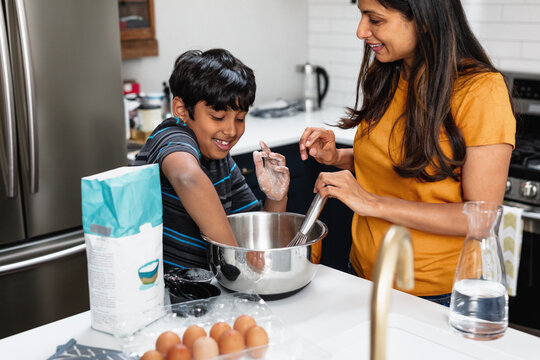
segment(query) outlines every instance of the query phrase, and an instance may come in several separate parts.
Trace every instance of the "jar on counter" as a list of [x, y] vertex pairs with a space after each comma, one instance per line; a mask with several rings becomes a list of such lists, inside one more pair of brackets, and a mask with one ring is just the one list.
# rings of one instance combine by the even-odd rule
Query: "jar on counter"
[[165, 95], [164, 93], [141, 93], [142, 101], [143, 104], [150, 105], [156, 105], [163, 106]]
[[162, 122], [162, 116], [161, 105], [143, 104], [139, 107], [138, 112], [141, 125], [140, 130], [144, 132], [151, 132]]

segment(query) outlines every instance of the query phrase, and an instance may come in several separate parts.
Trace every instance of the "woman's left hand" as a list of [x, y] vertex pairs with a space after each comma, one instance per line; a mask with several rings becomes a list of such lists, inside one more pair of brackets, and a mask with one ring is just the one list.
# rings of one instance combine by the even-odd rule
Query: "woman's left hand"
[[347, 170], [335, 172], [324, 172], [320, 173], [316, 181], [314, 190], [322, 196], [326, 196], [330, 198], [336, 198], [342, 202], [356, 213], [362, 216], [378, 216], [376, 212], [377, 208], [377, 196], [366, 191], [357, 181], [353, 174]]
[[285, 157], [278, 153], [271, 152], [269, 147], [262, 141], [260, 143], [262, 150], [253, 152], [253, 158], [256, 169], [256, 175], [260, 188], [270, 200], [280, 201], [286, 196], [289, 188], [290, 178], [289, 169], [285, 166], [286, 162]]

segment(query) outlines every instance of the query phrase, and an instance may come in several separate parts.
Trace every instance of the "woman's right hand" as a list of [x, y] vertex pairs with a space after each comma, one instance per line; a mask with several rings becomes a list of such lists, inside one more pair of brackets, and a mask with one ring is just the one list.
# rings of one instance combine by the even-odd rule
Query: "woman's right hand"
[[330, 172], [321, 172], [316, 181], [314, 187], [314, 192], [319, 193], [321, 197], [336, 198], [357, 214], [363, 216], [368, 216], [381, 217], [380, 209], [379, 197], [365, 190], [358, 182], [352, 173], [347, 170], [342, 171]]
[[335, 141], [335, 136], [332, 130], [321, 128], [315, 128], [308, 127], [304, 131], [300, 139], [299, 144], [300, 155], [302, 160], [307, 160], [308, 155], [313, 157], [318, 162], [327, 165], [334, 165], [338, 157], [338, 154]]

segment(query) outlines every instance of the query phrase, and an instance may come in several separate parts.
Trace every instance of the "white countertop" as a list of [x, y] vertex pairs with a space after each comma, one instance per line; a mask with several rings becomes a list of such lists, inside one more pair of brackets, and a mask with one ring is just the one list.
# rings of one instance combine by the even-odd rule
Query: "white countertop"
[[246, 119], [246, 129], [244, 134], [237, 144], [231, 149], [231, 155], [236, 155], [248, 153], [260, 149], [258, 141], [263, 140], [271, 149], [279, 146], [297, 143], [305, 128], [310, 127], [320, 127], [329, 128], [334, 131], [336, 138], [336, 143], [344, 145], [348, 145], [352, 146], [356, 129], [343, 130], [339, 128], [330, 126], [336, 124], [340, 117], [345, 116], [345, 109], [338, 107], [327, 107], [310, 113], [300, 112], [294, 116], [277, 118], [259, 118], [248, 115]]
[[[333, 359], [369, 359], [369, 311], [372, 282], [320, 265], [317, 273], [312, 283], [298, 293], [284, 299], [267, 302], [274, 315], [282, 320], [288, 330], [297, 334], [322, 350], [331, 354]], [[509, 328], [503, 338], [492, 341], [477, 341], [465, 339], [453, 333], [448, 325], [448, 308], [407, 294], [394, 289], [392, 296], [388, 331], [389, 335], [387, 345], [389, 359], [462, 359], [466, 358], [481, 359], [537, 359], [540, 346], [540, 338]], [[113, 336], [90, 329], [90, 312], [85, 312], [0, 340], [0, 353], [2, 358], [31, 360], [36, 359], [45, 359], [54, 354], [57, 345], [64, 344], [71, 338], [75, 338], [79, 344], [115, 349], [120, 348]]]

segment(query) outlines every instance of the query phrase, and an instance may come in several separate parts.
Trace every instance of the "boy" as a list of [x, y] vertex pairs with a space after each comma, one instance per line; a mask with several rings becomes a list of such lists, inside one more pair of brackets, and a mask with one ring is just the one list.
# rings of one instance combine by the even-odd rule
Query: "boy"
[[[173, 118], [165, 119], [152, 133], [136, 158], [136, 165], [158, 163], [160, 167], [163, 205], [163, 222], [164, 260], [165, 268], [176, 267], [194, 267], [207, 268], [206, 243], [200, 236], [201, 231], [210, 238], [228, 245], [238, 245], [226, 216], [233, 213], [262, 210], [261, 202], [256, 199], [229, 153], [244, 133], [246, 115], [254, 100], [256, 87], [253, 71], [224, 49], [214, 49], [206, 51], [188, 51], [178, 57], [169, 80], [170, 88], [173, 96], [172, 107]], [[261, 142], [263, 151], [253, 153], [259, 187], [268, 196], [263, 207], [268, 211], [286, 211], [289, 172], [282, 155], [270, 152], [269, 148]]]

